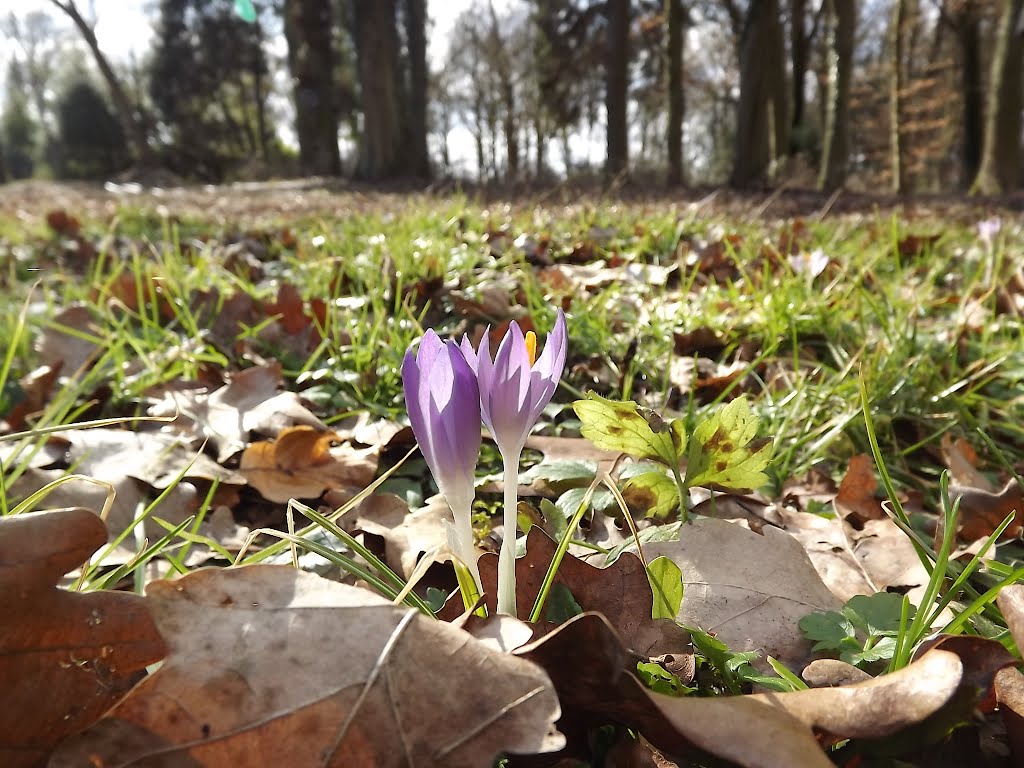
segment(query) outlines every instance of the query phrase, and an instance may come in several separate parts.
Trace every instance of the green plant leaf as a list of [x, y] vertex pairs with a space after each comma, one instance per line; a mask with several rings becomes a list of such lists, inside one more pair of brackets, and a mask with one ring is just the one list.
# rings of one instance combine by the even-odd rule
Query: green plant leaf
[[597, 462], [558, 460], [536, 464], [527, 471], [520, 474], [519, 479], [520, 484], [531, 484], [538, 483], [542, 490], [549, 490], [555, 493], [561, 493], [573, 487], [588, 486], [592, 481], [597, 470]]
[[853, 639], [859, 650], [860, 644], [856, 642], [854, 626], [847, 617], [837, 611], [818, 611], [806, 615], [799, 620], [798, 626], [807, 638], [817, 642], [811, 651], [815, 652], [822, 650], [839, 650], [847, 646], [849, 640]]
[[[843, 609], [843, 614], [857, 627], [872, 637], [885, 636], [895, 636], [899, 631], [902, 607], [906, 596], [894, 593], [880, 592], [870, 595], [856, 595], [849, 600]], [[912, 604], [909, 608], [908, 619], [915, 615], [916, 610]]]
[[426, 588], [425, 601], [429, 608], [435, 613], [439, 611], [443, 608], [448, 596], [447, 591], [431, 586]]
[[583, 609], [578, 603], [567, 586], [560, 582], [555, 582], [550, 589], [545, 607], [545, 616], [546, 620], [556, 624], [561, 624], [573, 617], [583, 613]]
[[631, 509], [642, 511], [647, 517], [665, 517], [679, 508], [679, 490], [675, 482], [661, 471], [649, 471], [630, 478], [623, 489], [623, 496]]
[[896, 645], [896, 637], [883, 637], [879, 642], [870, 648], [844, 651], [840, 654], [840, 660], [858, 667], [878, 661], [886, 661], [892, 658]]
[[540, 500], [539, 510], [544, 520], [545, 526], [545, 530], [555, 541], [560, 540], [565, 533], [568, 522], [566, 515], [550, 500], [545, 498]]
[[769, 481], [763, 470], [769, 465], [772, 454], [772, 442], [770, 438], [757, 439], [758, 421], [745, 398], [737, 398], [718, 410], [708, 420], [695, 427], [690, 443], [687, 467], [686, 486], [714, 486], [735, 490], [749, 490], [758, 488]]
[[[679, 521], [665, 524], [650, 526], [639, 531], [639, 540], [641, 545], [656, 542], [675, 541], [679, 540], [683, 523]], [[624, 551], [636, 549], [635, 537], [631, 536], [623, 542], [610, 550], [605, 557], [602, 567], [607, 567], [616, 561]]]
[[682, 422], [678, 419], [666, 423], [655, 411], [638, 406], [635, 402], [607, 400], [593, 393], [588, 393], [587, 399], [575, 401], [573, 407], [582, 424], [581, 434], [602, 449], [626, 453], [637, 458], [656, 460], [670, 467], [677, 466], [686, 449], [686, 438]]
[[683, 696], [696, 691], [697, 689], [686, 686], [678, 677], [655, 662], [637, 662], [637, 674], [647, 687], [657, 693], [677, 697]]
[[[562, 494], [555, 503], [557, 508], [562, 511], [564, 517], [568, 520], [576, 513], [586, 494], [587, 488], [573, 488]], [[610, 492], [604, 489], [596, 489], [591, 498], [591, 507], [598, 512], [605, 512], [615, 507], [616, 503], [614, 498]]]
[[675, 619], [679, 611], [683, 596], [682, 574], [678, 566], [671, 560], [663, 556], [655, 559], [647, 566], [647, 575], [652, 588], [653, 598], [652, 619], [662, 618]]

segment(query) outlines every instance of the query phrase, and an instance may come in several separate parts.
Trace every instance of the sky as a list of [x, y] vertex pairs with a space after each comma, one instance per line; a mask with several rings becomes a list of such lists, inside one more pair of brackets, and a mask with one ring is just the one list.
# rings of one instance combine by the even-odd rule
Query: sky
[[[76, 0], [79, 8], [88, 18], [91, 7], [97, 20], [96, 34], [102, 50], [114, 62], [123, 63], [144, 58], [153, 41], [153, 26], [157, 19], [155, 0]], [[427, 7], [432, 26], [429, 30], [428, 54], [432, 67], [439, 67], [445, 56], [449, 38], [457, 16], [473, 4], [473, 0], [428, 0]], [[449, 155], [456, 173], [473, 175], [476, 171], [475, 146], [471, 132], [465, 126], [456, 126], [448, 135]], [[70, 22], [47, 0], [0, 0], [0, 16], [6, 16], [12, 5], [20, 17], [34, 10], [41, 10], [59, 19], [61, 26], [70, 27]], [[578, 161], [583, 155], [593, 161], [601, 156], [604, 144], [582, 134], [572, 136], [573, 153]], [[277, 89], [282, 92], [271, 102], [271, 108], [280, 113], [291, 113], [286, 85]], [[12, 43], [0, 36], [0, 72], [6, 71], [6, 62], [13, 53]], [[279, 137], [287, 144], [296, 146], [297, 142], [292, 125], [280, 124], [277, 129]], [[286, 53], [286, 44], [282, 36], [269, 42], [269, 49], [283, 57]], [[516, 0], [493, 0], [499, 12]], [[555, 167], [560, 167], [561, 161], [558, 157], [548, 157]]]
[[[153, 33], [152, 25], [157, 20], [155, 11], [146, 12], [146, 6], [152, 7], [156, 4], [151, 0], [76, 0], [84, 15], [91, 3], [98, 21], [96, 33], [101, 47], [108, 56], [117, 61], [127, 61], [133, 53], [140, 58], [150, 46]], [[441, 60], [446, 52], [447, 40], [456, 17], [471, 4], [471, 0], [428, 0], [428, 12], [434, 24], [430, 37], [430, 57], [433, 62]], [[0, 0], [0, 14], [5, 16], [9, 10], [15, 10], [20, 16], [35, 10], [42, 10], [55, 15], [60, 15], [49, 0]], [[499, 8], [509, 1], [495, 3]]]
[[[157, 19], [154, 0], [77, 0], [77, 5], [85, 16], [92, 7], [97, 23], [95, 30], [101, 48], [112, 61], [122, 63], [143, 58], [152, 44], [154, 34], [153, 26]], [[428, 0], [428, 13], [433, 25], [429, 31], [428, 56], [432, 66], [437, 67], [444, 58], [447, 51], [447, 43], [456, 19], [460, 13], [472, 4], [472, 0]], [[476, 165], [470, 132], [463, 127], [458, 127], [449, 134], [450, 154], [455, 165], [471, 172], [467, 165]], [[20, 17], [37, 9], [59, 18], [62, 27], [71, 25], [49, 0], [0, 0], [0, 15], [4, 16], [13, 9]], [[13, 51], [10, 41], [0, 38], [0, 72], [6, 71], [6, 64]], [[279, 125], [278, 134], [285, 143], [295, 146], [296, 138], [291, 125]], [[269, 42], [270, 49], [281, 56], [286, 54], [286, 44], [282, 37]], [[271, 107], [291, 112], [285, 95], [281, 104], [271, 104]], [[494, 0], [498, 10], [509, 4], [510, 0]]]

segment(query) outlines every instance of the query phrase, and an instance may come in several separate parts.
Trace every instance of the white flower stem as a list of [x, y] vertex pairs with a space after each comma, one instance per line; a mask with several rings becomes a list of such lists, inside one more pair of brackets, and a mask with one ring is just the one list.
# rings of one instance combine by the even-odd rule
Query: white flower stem
[[[453, 514], [454, 523], [452, 530], [454, 540], [449, 542], [452, 552], [460, 562], [455, 565], [465, 606], [469, 609], [482, 593], [481, 582], [474, 544], [474, 534], [472, 526], [472, 494], [457, 494], [446, 494], [446, 498]], [[463, 576], [468, 573], [471, 578], [471, 583]]]
[[497, 612], [517, 616], [515, 561], [517, 530], [518, 472], [522, 447], [516, 450], [502, 453], [504, 468], [503, 476], [504, 496], [504, 537], [499, 555], [497, 607]]

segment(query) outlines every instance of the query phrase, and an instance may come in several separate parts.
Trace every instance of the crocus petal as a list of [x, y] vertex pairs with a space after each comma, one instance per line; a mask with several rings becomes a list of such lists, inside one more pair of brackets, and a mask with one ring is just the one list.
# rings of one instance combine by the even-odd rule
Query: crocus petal
[[482, 344], [478, 372], [481, 395], [481, 412], [483, 418], [503, 453], [520, 449], [533, 423], [529, 419], [530, 366], [523, 335], [517, 324], [512, 323], [497, 351], [493, 364], [487, 367]]
[[[481, 398], [481, 416], [503, 453], [520, 451], [538, 417], [553, 395], [564, 367], [567, 343], [567, 333], [564, 313], [559, 310], [554, 328], [539, 358], [531, 364], [522, 330], [517, 323], [511, 322], [492, 362], [489, 351], [489, 338], [485, 333], [476, 356], [476, 368]], [[463, 349], [469, 346], [468, 339], [463, 339]]]
[[467, 485], [471, 492], [480, 443], [479, 392], [476, 377], [457, 346], [452, 342], [442, 342], [433, 331], [427, 331], [416, 355], [408, 351], [403, 362], [402, 371], [410, 422], [426, 462], [440, 489], [447, 495], [447, 489], [464, 493]]
[[454, 375], [454, 390], [456, 398], [454, 409], [453, 428], [452, 432], [456, 441], [454, 452], [458, 457], [461, 465], [475, 468], [479, 454], [481, 442], [478, 381], [475, 373], [459, 348], [451, 341], [447, 345]]
[[[464, 334], [460, 344], [459, 348], [469, 366], [475, 375], [478, 368], [478, 357], [477, 352], [473, 349], [472, 344], [469, 339], [468, 335]], [[485, 339], [489, 331], [489, 327], [484, 335]]]
[[560, 379], [565, 363], [567, 351], [567, 327], [564, 312], [558, 308], [555, 324], [545, 343], [543, 351], [533, 367], [534, 370], [540, 372], [545, 378], [556, 381]]
[[567, 330], [564, 314], [560, 308], [557, 314], [555, 326], [545, 343], [544, 349], [532, 368], [530, 380], [530, 423], [535, 422], [552, 397], [563, 372], [567, 351]]

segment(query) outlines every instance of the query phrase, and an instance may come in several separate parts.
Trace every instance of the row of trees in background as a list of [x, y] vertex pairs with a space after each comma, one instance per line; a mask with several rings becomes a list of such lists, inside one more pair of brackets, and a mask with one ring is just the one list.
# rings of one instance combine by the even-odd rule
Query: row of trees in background
[[[507, 0], [472, 0], [451, 25], [442, 57], [427, 56], [432, 28], [428, 0], [281, 0], [255, 3], [255, 22], [240, 18], [235, 0], [161, 0], [155, 5], [153, 50], [140, 61], [115, 66], [96, 40], [95, 20], [84, 16], [74, 0], [51, 0], [53, 14], [10, 15], [2, 31], [18, 51], [9, 65], [0, 134], [6, 173], [17, 178], [44, 164], [56, 175], [91, 177], [114, 173], [124, 167], [167, 169], [186, 179], [214, 180], [286, 173], [353, 176], [371, 181], [470, 175], [485, 181], [549, 180], [558, 176], [661, 177], [673, 184], [730, 182], [739, 187], [786, 182], [831, 190], [850, 185], [897, 192], [969, 189], [993, 195], [1017, 189], [1020, 172], [1024, 0]], [[67, 28], [84, 44], [84, 52], [69, 57]], [[84, 77], [83, 54], [91, 60], [96, 79]]]

